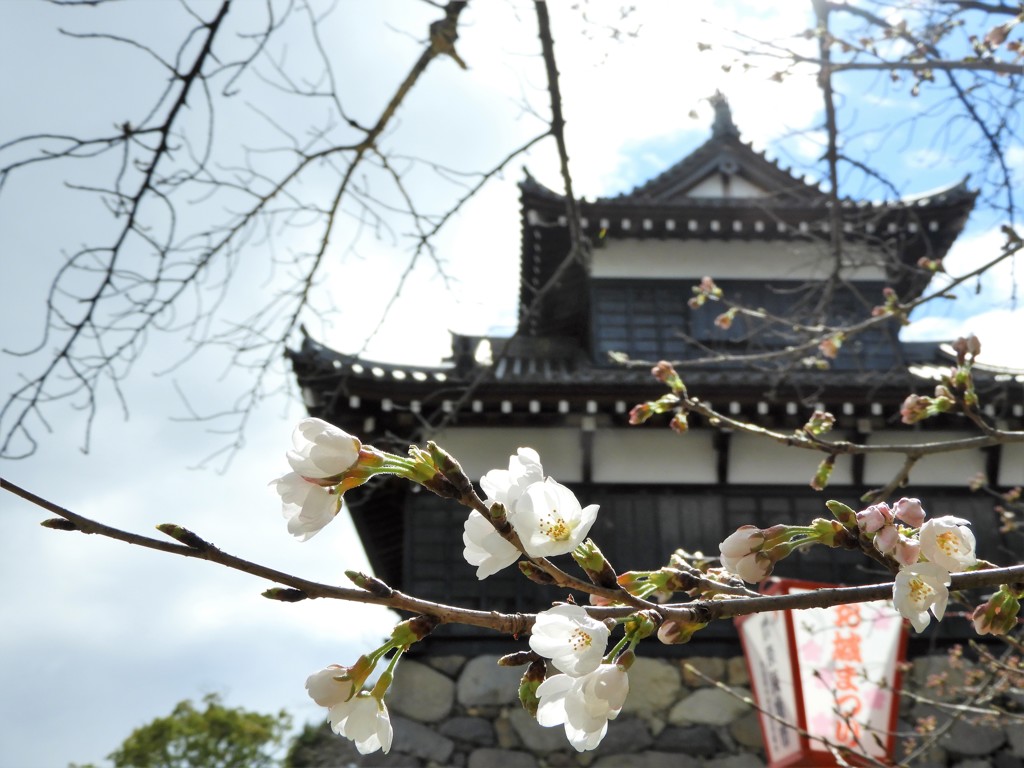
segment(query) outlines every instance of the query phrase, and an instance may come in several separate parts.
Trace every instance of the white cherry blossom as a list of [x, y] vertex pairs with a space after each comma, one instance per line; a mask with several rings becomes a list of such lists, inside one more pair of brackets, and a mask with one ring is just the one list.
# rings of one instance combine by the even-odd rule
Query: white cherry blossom
[[304, 477], [312, 479], [322, 479], [338, 476], [356, 464], [361, 446], [359, 439], [320, 419], [314, 418], [307, 418], [300, 421], [294, 430], [292, 438], [294, 449], [287, 452], [287, 459], [294, 472]]
[[765, 536], [762, 530], [752, 525], [744, 525], [728, 536], [720, 545], [720, 559], [724, 568], [750, 583], [757, 583], [764, 580], [771, 573], [773, 565], [771, 559], [759, 552], [764, 543]]
[[368, 754], [381, 749], [385, 754], [390, 750], [393, 732], [387, 707], [366, 691], [353, 696], [353, 686], [350, 681], [336, 679], [348, 670], [338, 665], [331, 665], [307, 677], [306, 688], [309, 694], [317, 704], [328, 708], [328, 717], [335, 732], [353, 741], [361, 754]]
[[942, 620], [948, 599], [949, 572], [939, 564], [928, 562], [922, 562], [902, 568], [896, 576], [893, 591], [893, 602], [900, 614], [909, 620], [917, 632], [922, 632], [930, 622], [929, 610], [937, 620]]
[[508, 470], [495, 469], [488, 472], [482, 477], [480, 483], [489, 503], [498, 502], [504, 505], [511, 516], [518, 500], [531, 484], [544, 481], [543, 469], [537, 452], [533, 449], [524, 447], [517, 450], [517, 454], [510, 457]]
[[571, 744], [579, 752], [595, 749], [600, 743], [607, 731], [608, 721], [618, 716], [626, 699], [629, 687], [627, 672], [616, 664], [603, 664], [582, 678], [561, 674], [550, 677], [540, 684], [536, 690], [539, 700], [536, 718], [539, 724], [546, 727], [562, 725]]
[[331, 665], [317, 672], [308, 677], [305, 686], [310, 696], [318, 705], [330, 708], [335, 705], [351, 698], [353, 685], [350, 681], [336, 679], [341, 675], [345, 674], [347, 670], [339, 665]]
[[531, 649], [537, 653], [550, 659], [558, 670], [571, 676], [578, 677], [594, 671], [601, 663], [607, 644], [609, 630], [605, 624], [589, 616], [584, 608], [576, 605], [562, 604], [537, 614], [529, 642]]
[[341, 497], [328, 489], [308, 480], [297, 472], [291, 472], [271, 482], [282, 501], [284, 517], [288, 519], [287, 530], [301, 541], [307, 540], [317, 533], [335, 517], [340, 509]]
[[476, 577], [481, 580], [514, 563], [520, 556], [520, 551], [500, 535], [483, 515], [473, 510], [465, 522], [463, 540], [465, 547], [463, 554], [468, 563], [477, 567]]
[[571, 490], [549, 478], [543, 482], [535, 482], [528, 486], [514, 506], [514, 514], [510, 518], [527, 554], [533, 557], [547, 557], [569, 553], [585, 539], [596, 518], [599, 506], [594, 504], [583, 508]]
[[363, 692], [346, 701], [330, 707], [328, 714], [332, 729], [336, 733], [353, 741], [360, 754], [368, 754], [380, 750], [387, 754], [392, 746], [393, 731], [388, 710], [383, 701], [379, 701], [367, 692]]
[[950, 516], [931, 518], [921, 526], [919, 537], [921, 545], [921, 554], [929, 561], [939, 565], [951, 572], [961, 571], [977, 562], [975, 551], [975, 538], [967, 520]]

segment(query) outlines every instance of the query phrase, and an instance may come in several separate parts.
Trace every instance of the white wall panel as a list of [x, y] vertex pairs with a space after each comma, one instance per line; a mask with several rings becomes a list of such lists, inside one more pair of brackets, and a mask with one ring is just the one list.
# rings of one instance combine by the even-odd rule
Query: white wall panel
[[713, 484], [716, 480], [716, 458], [712, 443], [712, 435], [709, 431], [699, 430], [680, 435], [674, 433], [665, 425], [660, 428], [652, 424], [626, 429], [600, 430], [595, 433], [593, 479], [600, 483], [688, 483]]
[[[716, 240], [702, 241], [616, 239], [593, 251], [592, 273], [595, 278], [700, 278], [708, 274], [717, 280], [734, 279], [823, 279], [831, 273], [831, 262], [824, 247], [812, 243], [725, 241]], [[844, 275], [847, 279], [884, 280], [884, 274], [880, 267], [865, 264], [845, 270]], [[731, 231], [732, 221], [723, 216], [720, 225], [723, 231]], [[855, 262], [864, 260], [848, 248], [848, 258]], [[676, 229], [686, 230], [687, 220], [676, 221]], [[774, 222], [768, 220], [765, 226], [774, 226]]]
[[1002, 451], [1000, 471], [998, 481], [998, 486], [1019, 486], [1024, 485], [1024, 444], [1011, 444], [1003, 446]]
[[[917, 463], [911, 473], [907, 493], [912, 496], [914, 486], [934, 485], [966, 487], [971, 478], [985, 468], [985, 457], [981, 450], [973, 450], [937, 454], [926, 456]], [[905, 429], [871, 433], [867, 443], [874, 445], [886, 444], [899, 445], [939, 442], [972, 436], [972, 433], [945, 431], [914, 432]], [[904, 458], [898, 454], [868, 454], [865, 463], [865, 483], [871, 486], [881, 486], [888, 482], [902, 465]]]
[[[772, 485], [793, 484], [808, 486], [825, 454], [802, 449], [785, 447], [770, 440], [752, 435], [732, 434], [730, 445], [729, 484], [757, 484]], [[852, 462], [849, 456], [840, 456], [837, 460], [829, 484], [852, 484]], [[833, 435], [834, 439], [840, 439], [839, 435]]]

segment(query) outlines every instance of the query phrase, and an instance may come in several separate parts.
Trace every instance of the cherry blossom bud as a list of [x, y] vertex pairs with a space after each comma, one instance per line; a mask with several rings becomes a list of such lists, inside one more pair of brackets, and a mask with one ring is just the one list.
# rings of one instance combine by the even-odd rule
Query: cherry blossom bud
[[375, 577], [369, 576], [360, 572], [351, 570], [345, 570], [345, 576], [358, 587], [380, 597], [391, 597], [394, 591], [385, 583]]
[[632, 408], [629, 414], [629, 425], [638, 425], [647, 421], [654, 413], [654, 411], [651, 403], [644, 403], [636, 405]]
[[616, 574], [596, 544], [591, 539], [587, 539], [572, 551], [572, 556], [585, 572], [593, 584], [613, 589], [618, 586]]
[[520, 651], [507, 654], [499, 658], [497, 662], [498, 666], [505, 666], [509, 667], [524, 666], [542, 659], [535, 651]]
[[821, 461], [809, 485], [814, 490], [821, 491], [827, 486], [835, 464], [836, 456], [833, 453]]
[[696, 633], [698, 631], [706, 627], [708, 623], [692, 622], [681, 622], [673, 620], [666, 620], [659, 628], [657, 634], [658, 639], [664, 644], [683, 644], [689, 642]]
[[836, 500], [827, 500], [826, 506], [836, 519], [843, 525], [851, 529], [858, 524], [857, 516], [854, 510], [845, 504]]
[[290, 588], [270, 588], [261, 593], [262, 596], [269, 599], [290, 603], [302, 601], [308, 598], [308, 594], [302, 590]]
[[518, 563], [518, 567], [526, 577], [535, 583], [543, 585], [552, 585], [557, 583], [553, 577], [531, 561], [524, 560]]
[[678, 378], [678, 374], [670, 362], [663, 360], [657, 363], [651, 370], [651, 374], [660, 382], [668, 384], [672, 380]]
[[886, 503], [882, 502], [878, 504], [872, 505], [861, 511], [856, 513], [857, 525], [864, 533], [874, 533], [893, 523], [894, 518], [893, 514]]
[[679, 413], [676, 413], [670, 421], [669, 425], [673, 432], [678, 434], [682, 434], [688, 431], [689, 427], [687, 415], [684, 411]]
[[808, 433], [816, 436], [824, 434], [832, 430], [836, 420], [834, 415], [826, 411], [816, 410], [804, 426], [803, 430]]
[[904, 401], [900, 409], [901, 421], [906, 424], [914, 424], [928, 417], [928, 407], [930, 404], [930, 398], [920, 396], [915, 394], [910, 394]]
[[358, 439], [329, 423], [317, 418], [307, 418], [300, 421], [293, 432], [293, 449], [287, 452], [287, 459], [294, 472], [308, 479], [322, 479], [340, 476], [358, 461], [361, 444]]
[[440, 621], [435, 617], [420, 615], [397, 624], [391, 634], [392, 644], [400, 648], [406, 648], [428, 636], [436, 627]]
[[920, 528], [926, 518], [926, 513], [923, 508], [919, 499], [903, 497], [896, 502], [893, 507], [893, 514], [909, 526], [913, 528]]
[[531, 716], [536, 717], [538, 706], [540, 701], [537, 694], [537, 690], [546, 677], [546, 665], [543, 660], [535, 659], [529, 666], [521, 679], [518, 691], [519, 700], [523, 707]]
[[1020, 608], [1020, 600], [1024, 595], [1024, 590], [1017, 590], [1011, 589], [1010, 585], [1002, 585], [999, 590], [985, 603], [977, 607], [971, 617], [978, 634], [1006, 635], [1017, 627]]
[[822, 340], [818, 346], [819, 352], [825, 357], [829, 359], [834, 359], [836, 358], [844, 340], [844, 335], [840, 333]]

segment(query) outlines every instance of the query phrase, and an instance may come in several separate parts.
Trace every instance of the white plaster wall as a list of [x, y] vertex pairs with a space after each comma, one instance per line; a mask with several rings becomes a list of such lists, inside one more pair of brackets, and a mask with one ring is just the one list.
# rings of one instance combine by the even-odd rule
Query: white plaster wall
[[[708, 274], [717, 280], [734, 279], [819, 280], [828, 277], [831, 268], [824, 244], [807, 243], [727, 241], [700, 241], [615, 239], [593, 252], [592, 275], [596, 278], [700, 278]], [[848, 256], [853, 265], [844, 271], [844, 277], [853, 280], [884, 280], [884, 271], [868, 256], [851, 251]], [[731, 221], [722, 219], [723, 231], [732, 227]], [[687, 221], [676, 221], [677, 229], [685, 229]], [[774, 227], [774, 222], [766, 221], [766, 227]]]
[[[721, 173], [716, 172], [702, 180], [686, 192], [686, 197], [705, 197], [722, 198], [726, 196]], [[741, 177], [734, 175], [729, 180], [729, 198], [746, 198], [765, 197], [769, 194], [764, 190]]]
[[999, 486], [1019, 486], [1024, 485], [1024, 444], [1003, 445], [998, 483]]
[[625, 430], [599, 430], [594, 434], [593, 481], [600, 483], [687, 483], [712, 484], [716, 482], [716, 458], [712, 443], [712, 433], [704, 430], [693, 431], [683, 435], [674, 434], [666, 425], [659, 428], [649, 425]]
[[[824, 455], [813, 451], [782, 446], [770, 440], [752, 435], [733, 434], [730, 443], [729, 484], [756, 484], [769, 485], [792, 484], [807, 486], [811, 481]], [[837, 459], [829, 484], [852, 484], [852, 460], [846, 456], [841, 456]], [[843, 435], [833, 434], [833, 440], [843, 439]]]
[[530, 447], [538, 452], [546, 474], [561, 482], [577, 482], [582, 480], [582, 451], [580, 443], [580, 430], [572, 428], [462, 428], [454, 427], [441, 432], [433, 439], [437, 444], [449, 452], [459, 461], [471, 480], [478, 482], [481, 476], [491, 469], [508, 469], [509, 458], [520, 447]]
[[[981, 450], [971, 450], [930, 455], [923, 458], [915, 465], [911, 473], [907, 493], [912, 496], [913, 487], [926, 485], [966, 487], [971, 478], [985, 468], [985, 457]], [[968, 433], [951, 431], [927, 432], [895, 431], [897, 430], [873, 432], [866, 441], [871, 445], [913, 445], [957, 439], [972, 436]], [[903, 464], [903, 457], [898, 454], [868, 454], [865, 458], [865, 483], [871, 486], [880, 486], [888, 482]]]

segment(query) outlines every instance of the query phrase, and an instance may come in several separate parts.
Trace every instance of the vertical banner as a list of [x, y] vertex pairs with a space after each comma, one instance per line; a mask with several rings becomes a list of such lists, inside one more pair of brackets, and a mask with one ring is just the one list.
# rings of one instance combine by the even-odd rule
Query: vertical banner
[[[821, 741], [884, 762], [892, 752], [901, 678], [899, 666], [905, 655], [906, 632], [903, 619], [887, 600], [830, 607], [759, 614], [737, 619], [755, 697], [762, 710], [760, 717], [770, 768], [789, 766], [826, 766], [839, 764]], [[831, 585], [777, 579], [766, 591], [770, 594], [800, 593]], [[856, 765], [856, 759], [844, 752], [844, 758]], [[778, 720], [797, 726], [792, 729]]]

